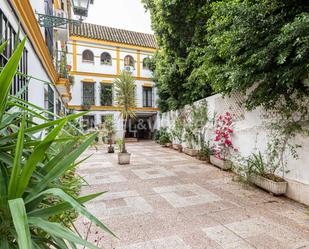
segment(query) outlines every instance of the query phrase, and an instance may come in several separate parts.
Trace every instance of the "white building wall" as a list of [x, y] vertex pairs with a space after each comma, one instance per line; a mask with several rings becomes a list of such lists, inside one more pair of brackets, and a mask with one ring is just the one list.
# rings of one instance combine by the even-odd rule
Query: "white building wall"
[[[25, 47], [28, 52], [28, 75], [32, 76], [43, 81], [31, 79], [29, 84], [28, 91], [28, 101], [44, 109], [44, 89], [47, 89], [47, 84], [41, 81], [52, 82], [48, 75], [39, 58], [29, 40], [27, 40]], [[0, 7], [4, 14], [8, 19], [13, 28], [17, 31], [19, 26], [19, 21], [16, 17], [12, 9], [7, 1], [1, 1]], [[44, 1], [31, 0], [31, 2], [36, 10], [44, 10]], [[23, 39], [26, 35], [22, 29], [20, 31], [20, 39]], [[55, 88], [52, 84], [51, 86], [54, 91], [55, 99], [59, 97]], [[54, 106], [56, 109], [56, 103], [54, 100]]]
[[[247, 157], [259, 151], [266, 154], [267, 144], [270, 140], [269, 129], [268, 131], [265, 125], [268, 120], [263, 118], [263, 110], [259, 108], [249, 112], [237, 106], [237, 100], [234, 98], [224, 98], [219, 94], [206, 98], [209, 113], [207, 117], [211, 118], [215, 115], [223, 114], [227, 111], [229, 111], [240, 118], [235, 122], [234, 133], [232, 140], [234, 147], [238, 149], [241, 156], [243, 157]], [[309, 205], [309, 153], [309, 137], [302, 136], [298, 136], [293, 140], [294, 144], [303, 146], [297, 150], [299, 156], [298, 160], [294, 159], [289, 153], [285, 153], [287, 165], [285, 172], [284, 177], [288, 182], [288, 187], [287, 196], [295, 200], [303, 203]], [[163, 113], [159, 123], [160, 127], [166, 127], [170, 129], [173, 126], [176, 119], [179, 114], [179, 111], [172, 111]], [[213, 141], [215, 137], [214, 128], [210, 122], [205, 125], [204, 129], [206, 129], [206, 140]], [[187, 146], [184, 142], [182, 146]], [[282, 172], [277, 173], [282, 176]]]
[[[76, 71], [73, 67], [73, 41], [69, 41], [68, 52], [68, 64], [72, 66], [72, 70], [78, 72], [73, 74], [74, 76], [74, 83], [71, 89], [72, 95], [72, 99], [69, 103], [69, 106], [82, 106], [82, 88], [83, 80], [91, 80], [95, 82], [95, 102], [96, 106], [100, 106], [100, 93], [101, 81], [112, 83], [117, 76], [117, 49], [119, 49], [120, 65], [120, 70], [124, 70], [124, 58], [128, 55], [132, 56], [135, 62], [135, 67], [132, 74], [133, 76], [137, 77], [136, 82], [136, 103], [139, 108], [143, 107], [143, 85], [155, 85], [150, 79], [153, 75], [149, 69], [143, 68], [143, 59], [152, 56], [151, 52], [141, 50], [125, 48], [107, 45], [99, 43], [80, 41], [76, 41]], [[91, 111], [88, 115], [94, 115], [96, 125], [101, 124], [101, 115], [114, 114], [114, 120], [118, 131], [117, 134], [118, 137], [122, 136], [122, 121], [119, 117], [119, 111]], [[112, 58], [112, 65], [101, 65], [100, 57], [103, 52], [108, 52]], [[93, 52], [94, 56], [94, 62], [86, 62], [82, 60], [82, 54], [84, 50], [89, 50]], [[156, 102], [157, 97], [155, 89], [153, 86], [153, 107], [157, 107]], [[138, 51], [140, 54], [140, 77], [138, 77], [138, 67], [137, 63], [138, 55]], [[115, 90], [113, 87], [113, 96], [115, 96]], [[114, 99], [113, 106], [116, 105], [115, 101]]]

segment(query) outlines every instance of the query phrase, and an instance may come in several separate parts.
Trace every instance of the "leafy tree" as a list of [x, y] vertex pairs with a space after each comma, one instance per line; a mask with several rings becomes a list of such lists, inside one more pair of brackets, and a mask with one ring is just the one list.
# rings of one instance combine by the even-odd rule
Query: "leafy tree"
[[286, 1], [267, 0], [259, 1], [247, 1], [231, 0], [212, 3], [212, 16], [207, 25], [208, 37], [201, 69], [205, 70], [214, 88], [218, 91], [225, 93], [230, 93], [234, 91], [246, 92], [249, 88], [251, 90], [247, 102], [247, 108], [252, 109], [261, 105], [267, 108], [272, 108], [277, 102], [283, 98], [288, 102], [292, 103], [294, 94], [303, 96], [308, 95], [308, 86], [305, 86], [304, 81], [308, 77], [309, 51], [309, 20], [308, 16], [309, 2], [296, 0]]
[[116, 101], [118, 105], [121, 109], [120, 113], [124, 121], [123, 141], [122, 142], [121, 153], [127, 153], [125, 143], [125, 138], [126, 128], [127, 122], [129, 118], [133, 118], [137, 117], [135, 112], [132, 108], [136, 107], [136, 86], [135, 81], [131, 73], [124, 70], [123, 70], [118, 78], [114, 80], [114, 84], [116, 89]]
[[153, 60], [154, 62], [152, 68], [154, 72], [154, 79], [158, 88], [158, 94], [160, 98], [159, 105], [162, 111], [172, 109], [176, 109], [201, 98], [211, 95], [211, 86], [201, 80], [196, 80], [198, 74], [189, 78], [195, 65], [194, 60], [196, 59], [194, 51], [203, 43], [206, 32], [205, 25], [209, 17], [210, 1], [191, 0], [187, 1], [175, 0], [161, 0], [157, 1], [151, 0], [144, 0], [145, 7], [151, 12], [152, 26], [155, 32], [158, 44], [160, 48]]

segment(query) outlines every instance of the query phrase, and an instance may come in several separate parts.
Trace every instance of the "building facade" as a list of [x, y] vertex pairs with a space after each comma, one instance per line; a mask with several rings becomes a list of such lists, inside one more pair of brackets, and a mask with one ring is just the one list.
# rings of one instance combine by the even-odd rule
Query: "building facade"
[[52, 114], [47, 116], [53, 120], [57, 115], [61, 116], [66, 114], [68, 110], [68, 103], [71, 98], [70, 89], [71, 85], [66, 62], [67, 60], [67, 43], [69, 36], [69, 23], [63, 22], [63, 20], [71, 20], [74, 10], [73, 5], [73, 1], [69, 0], [1, 0], [0, 9], [0, 42], [7, 41], [8, 45], [2, 54], [0, 54], [0, 67], [4, 66], [13, 53], [16, 40], [21, 40], [27, 35], [27, 40], [18, 71], [34, 78], [16, 76], [12, 84], [11, 94], [14, 95], [23, 91], [19, 97], [47, 110]]
[[136, 101], [137, 105], [135, 109], [137, 118], [128, 122], [126, 135], [133, 138], [148, 139], [152, 137], [155, 126], [157, 115], [159, 110], [156, 104], [157, 96], [155, 86], [152, 78], [152, 74], [148, 67], [147, 60], [152, 57], [157, 48], [155, 40], [153, 35], [85, 23], [80, 24], [82, 25], [72, 27], [70, 31], [70, 40], [68, 43], [68, 62], [71, 68], [70, 75], [74, 77], [74, 83], [72, 87], [72, 98], [69, 103], [69, 108], [77, 112], [85, 110], [91, 111], [83, 117], [83, 125], [85, 129], [100, 127], [108, 115], [112, 115], [115, 125], [117, 138], [122, 136], [123, 126], [123, 121], [120, 116], [119, 108], [115, 100], [115, 88], [113, 84], [114, 80], [119, 77], [121, 70], [127, 70], [131, 72], [136, 82]]

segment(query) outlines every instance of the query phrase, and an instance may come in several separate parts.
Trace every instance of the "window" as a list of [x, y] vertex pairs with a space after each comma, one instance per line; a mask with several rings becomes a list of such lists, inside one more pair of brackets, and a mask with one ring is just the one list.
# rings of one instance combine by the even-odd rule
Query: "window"
[[[44, 95], [45, 109], [52, 113], [54, 113], [54, 91], [49, 85], [47, 90], [46, 88], [44, 91]], [[55, 119], [53, 118], [55, 117], [51, 114], [48, 114], [48, 118], [51, 120]]]
[[101, 92], [100, 96], [101, 100], [101, 105], [104, 106], [112, 106], [113, 102], [113, 86], [110, 84], [101, 84]]
[[134, 58], [132, 56], [128, 55], [126, 57], [125, 55], [124, 62], [124, 66], [125, 66], [128, 67], [126, 66], [133, 67], [134, 69], [135, 61], [134, 63]]
[[143, 87], [143, 107], [152, 107], [152, 88], [150, 87]]
[[103, 52], [101, 55], [101, 64], [110, 65], [112, 65], [112, 59], [110, 54], [106, 52]]
[[56, 114], [59, 116], [61, 116], [62, 112], [61, 103], [62, 102], [58, 99], [56, 103]]
[[[8, 42], [6, 47], [0, 55], [0, 67], [4, 67], [8, 60], [12, 55], [14, 50], [16, 37], [16, 33], [8, 21], [8, 20], [0, 9], [0, 41], [6, 40]], [[27, 84], [27, 80], [24, 76], [16, 75], [13, 80], [11, 89], [10, 94], [15, 95], [23, 89], [22, 93], [18, 96], [22, 99], [28, 101], [28, 88], [24, 86], [28, 85]], [[24, 48], [23, 54], [21, 58], [18, 70], [24, 74], [28, 74], [28, 52], [26, 48]]]
[[82, 125], [84, 130], [90, 129], [91, 128], [95, 128], [95, 119], [94, 115], [85, 115], [83, 116]]
[[147, 57], [143, 59], [143, 68], [145, 69], [149, 69], [149, 65], [150, 59], [151, 58]]
[[113, 114], [105, 114], [107, 115], [102, 115], [101, 118], [101, 124], [103, 124], [106, 120], [110, 118], [111, 119], [113, 120]]
[[94, 55], [92, 51], [88, 50], [84, 50], [82, 54], [82, 60], [86, 62], [94, 62]]
[[[51, 57], [53, 58], [54, 53], [53, 55], [54, 36], [54, 31], [53, 27], [45, 27], [45, 42], [49, 51]], [[53, 15], [53, 1], [51, 0], [44, 0], [45, 4], [45, 14], [51, 16]]]
[[87, 106], [91, 105], [95, 105], [95, 83], [83, 83], [83, 105], [87, 105]]

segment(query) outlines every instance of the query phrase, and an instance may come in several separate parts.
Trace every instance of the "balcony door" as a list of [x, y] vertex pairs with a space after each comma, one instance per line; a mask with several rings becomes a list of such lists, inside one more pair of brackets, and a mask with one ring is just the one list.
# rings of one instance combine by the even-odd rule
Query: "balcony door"
[[82, 104], [85, 105], [89, 106], [91, 105], [95, 105], [95, 83], [83, 83], [83, 91]]

